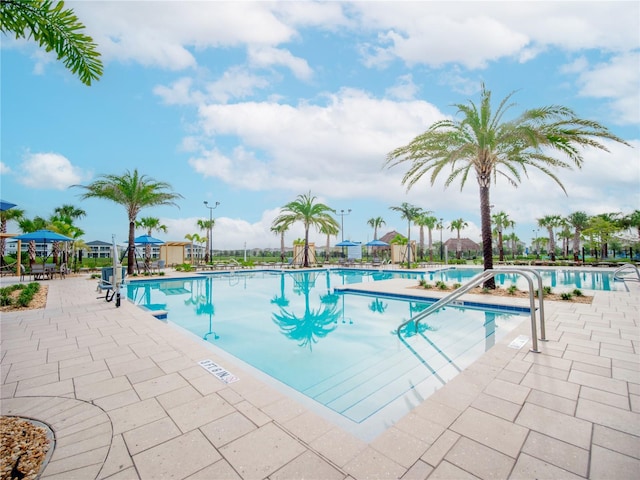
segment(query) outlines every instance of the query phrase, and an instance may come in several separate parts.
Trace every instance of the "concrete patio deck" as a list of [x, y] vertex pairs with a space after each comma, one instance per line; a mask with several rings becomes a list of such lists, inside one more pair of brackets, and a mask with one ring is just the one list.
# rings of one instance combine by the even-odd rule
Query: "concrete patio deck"
[[[125, 301], [120, 308], [95, 298], [96, 281], [82, 276], [50, 281], [46, 309], [2, 314], [0, 322], [1, 414], [29, 417], [49, 424], [56, 436], [55, 450], [41, 478], [46, 479], [329, 479], [514, 479], [547, 478], [637, 479], [640, 471], [640, 284], [627, 281], [630, 292], [597, 292], [591, 305], [563, 302], [546, 302], [547, 342], [541, 342], [539, 354], [507, 347], [516, 336], [530, 334], [527, 320], [472, 365], [372, 441], [364, 442], [262, 381], [238, 365], [215, 355], [207, 344]], [[211, 358], [242, 378], [227, 386], [196, 363]]]

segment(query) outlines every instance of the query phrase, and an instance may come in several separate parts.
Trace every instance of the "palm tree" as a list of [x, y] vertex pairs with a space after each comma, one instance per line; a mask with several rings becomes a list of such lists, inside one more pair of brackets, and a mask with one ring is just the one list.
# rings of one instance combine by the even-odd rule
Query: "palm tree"
[[497, 213], [492, 215], [492, 219], [493, 223], [495, 223], [498, 234], [498, 243], [499, 257], [499, 261], [504, 261], [503, 235], [503, 229], [510, 226], [511, 222], [508, 216], [503, 210]]
[[[18, 220], [19, 227], [23, 233], [29, 233], [46, 228], [48, 222], [43, 218], [38, 216], [33, 219], [31, 219], [24, 217]], [[29, 265], [31, 266], [35, 263], [36, 257], [36, 244], [34, 240], [30, 240], [28, 245]]]
[[330, 236], [337, 236], [339, 232], [339, 229], [334, 227], [330, 225], [325, 225], [327, 226], [320, 227], [319, 232], [326, 235], [326, 242], [325, 255], [326, 261], [329, 261], [330, 243]]
[[589, 216], [585, 212], [581, 211], [577, 211], [570, 214], [567, 218], [568, 222], [572, 226], [574, 230], [573, 239], [573, 256], [575, 262], [579, 261], [580, 242], [581, 234], [588, 226], [589, 222]]
[[210, 257], [209, 253], [211, 248], [211, 243], [210, 233], [215, 225], [215, 219], [211, 218], [213, 219], [208, 220], [204, 219], [200, 219], [196, 222], [201, 231], [206, 231], [205, 263], [213, 262], [213, 258], [208, 258]]
[[404, 202], [399, 206], [390, 207], [390, 209], [401, 213], [401, 218], [406, 219], [408, 224], [407, 247], [407, 259], [408, 269], [411, 265], [411, 249], [410, 232], [411, 222], [421, 213], [421, 209], [418, 207], [410, 204], [406, 202]]
[[[50, 218], [50, 223], [59, 225], [51, 229], [58, 233], [77, 239], [84, 235], [84, 232], [73, 225], [75, 220], [81, 219], [86, 216], [86, 211], [71, 204], [63, 204], [63, 205], [54, 209], [54, 215]], [[54, 264], [57, 264], [57, 258], [59, 247], [59, 242], [54, 242], [53, 245], [54, 252], [53, 259]], [[63, 225], [61, 225], [57, 222], [73, 227], [68, 229]], [[68, 244], [64, 245], [68, 248]], [[65, 251], [68, 255], [68, 250]]]
[[457, 232], [456, 257], [458, 259], [460, 259], [462, 255], [461, 239], [460, 232], [462, 229], [468, 226], [468, 223], [464, 219], [460, 218], [451, 221], [449, 229], [453, 232], [455, 229]]
[[92, 38], [81, 32], [85, 27], [79, 20], [71, 9], [65, 9], [62, 1], [55, 4], [50, 0], [29, 1], [3, 0], [0, 4], [0, 31], [4, 33], [11, 32], [17, 38], [33, 39], [48, 51], [55, 51], [58, 59], [62, 60], [66, 68], [78, 76], [84, 84], [91, 85], [92, 80], [98, 80], [103, 72], [103, 67], [97, 47]]
[[[24, 210], [20, 209], [14, 207], [10, 209], [6, 210], [0, 212], [0, 233], [5, 234], [7, 233], [7, 225], [8, 221], [14, 221], [18, 222], [24, 218]], [[0, 264], [4, 266], [5, 242], [5, 237], [0, 234]], [[17, 252], [18, 256], [22, 252]]]
[[[144, 217], [135, 222], [136, 228], [142, 228], [146, 229], [147, 235], [151, 237], [154, 230], [159, 231], [166, 233], [168, 229], [166, 225], [160, 223], [160, 219], [155, 217]], [[150, 271], [151, 255], [151, 244], [146, 242], [145, 247], [145, 269], [148, 273]]]
[[190, 255], [190, 259], [191, 265], [194, 265], [194, 254], [195, 250], [194, 245], [197, 242], [201, 242], [202, 240], [198, 233], [195, 233], [191, 234], [186, 234], [184, 238], [190, 241], [191, 243]]
[[627, 229], [636, 228], [638, 237], [638, 242], [640, 242], [640, 210], [634, 210], [634, 212], [623, 217], [621, 221], [621, 225], [623, 229]]
[[282, 263], [285, 259], [285, 234], [288, 230], [290, 226], [283, 224], [277, 225], [272, 226], [270, 230], [275, 234], [280, 235], [280, 257]]
[[300, 195], [293, 201], [282, 207], [280, 215], [273, 220], [272, 227], [283, 225], [288, 227], [294, 223], [299, 221], [303, 222], [305, 231], [303, 264], [304, 268], [309, 266], [309, 230], [311, 226], [316, 226], [318, 229], [323, 228], [332, 227], [339, 230], [339, 223], [329, 214], [336, 212], [332, 209], [323, 203], [316, 203], [316, 197], [310, 193]]
[[434, 213], [430, 211], [423, 211], [415, 218], [414, 223], [420, 228], [419, 233], [420, 237], [420, 254], [421, 258], [424, 258], [424, 227], [428, 227], [428, 240], [429, 260], [432, 261], [433, 259], [432, 244], [432, 231], [436, 224], [438, 220], [437, 218], [429, 214]]
[[378, 216], [379, 217], [373, 217], [368, 220], [367, 223], [370, 227], [374, 229], [374, 233], [373, 240], [377, 240], [378, 228], [379, 228], [386, 224], [386, 223], [382, 217]]
[[[492, 112], [491, 93], [483, 84], [481, 88], [481, 99], [479, 107], [470, 101], [466, 104], [457, 104], [458, 113], [462, 114], [462, 120], [440, 120], [431, 125], [427, 131], [416, 137], [407, 145], [398, 148], [387, 154], [386, 165], [390, 167], [409, 161], [410, 165], [401, 182], [411, 188], [425, 173], [430, 172], [431, 186], [442, 171], [451, 168], [444, 185], [448, 186], [458, 177], [463, 188], [470, 173], [474, 173], [479, 186], [484, 269], [493, 269], [490, 211], [490, 184], [500, 176], [516, 187], [521, 181], [521, 172], [527, 173], [530, 168], [538, 169], [552, 178], [566, 192], [563, 185], [551, 169], [552, 167], [569, 168], [573, 165], [581, 168], [583, 147], [594, 147], [605, 151], [609, 150], [597, 139], [609, 139], [629, 145], [597, 122], [580, 118], [569, 108], [555, 105], [526, 110], [518, 117], [508, 121], [502, 119], [514, 104], [510, 103], [511, 93], [500, 102], [496, 110]], [[493, 278], [484, 283], [485, 288], [496, 288]], [[565, 157], [569, 161], [562, 160], [559, 156]]]
[[127, 171], [121, 176], [109, 174], [103, 175], [97, 180], [88, 185], [73, 185], [87, 190], [81, 195], [81, 199], [96, 198], [105, 199], [124, 206], [127, 212], [129, 224], [128, 253], [128, 274], [133, 274], [135, 258], [134, 254], [135, 222], [140, 211], [146, 207], [165, 205], [178, 205], [174, 202], [179, 198], [184, 198], [180, 194], [174, 193], [169, 183], [157, 181], [145, 175], [140, 175], [135, 168], [133, 172]]
[[547, 215], [537, 220], [538, 227], [539, 226], [547, 229], [549, 237], [548, 248], [551, 261], [555, 261], [555, 242], [554, 233], [553, 229], [560, 226], [561, 219], [560, 215]]

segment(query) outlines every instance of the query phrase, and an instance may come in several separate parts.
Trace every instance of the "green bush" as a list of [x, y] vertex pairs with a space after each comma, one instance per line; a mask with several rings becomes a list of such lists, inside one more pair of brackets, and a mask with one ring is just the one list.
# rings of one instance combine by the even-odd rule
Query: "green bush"
[[568, 292], [565, 292], [561, 293], [561, 299], [564, 300], [570, 300], [572, 298], [572, 294]]
[[516, 285], [512, 285], [506, 289], [510, 295], [515, 295], [516, 291], [517, 293], [517, 289]]
[[577, 289], [574, 289], [572, 293], [577, 297], [582, 297], [583, 295], [582, 291], [581, 290], [576, 288]]

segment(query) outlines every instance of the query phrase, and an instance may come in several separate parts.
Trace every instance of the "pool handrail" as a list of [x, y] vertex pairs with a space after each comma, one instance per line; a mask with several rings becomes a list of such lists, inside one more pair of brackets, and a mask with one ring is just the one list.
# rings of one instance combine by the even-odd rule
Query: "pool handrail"
[[638, 281], [640, 281], [640, 271], [636, 265], [629, 263], [625, 263], [616, 269], [613, 274], [614, 279], [627, 280], [631, 280], [629, 279], [631, 278], [620, 275], [620, 273], [624, 271], [624, 270], [633, 269], [637, 275], [638, 277]]
[[517, 268], [502, 268], [500, 269], [489, 269], [482, 272], [475, 276], [467, 283], [453, 292], [434, 303], [414, 317], [402, 323], [396, 330], [396, 334], [401, 338], [401, 329], [410, 323], [414, 322], [414, 328], [418, 331], [418, 323], [429, 315], [455, 300], [477, 286], [496, 275], [504, 273], [514, 273], [522, 275], [527, 281], [529, 288], [529, 295], [531, 322], [532, 342], [532, 347], [530, 350], [535, 353], [539, 353], [537, 342], [537, 335], [534, 292], [533, 282], [529, 274], [533, 274], [538, 279], [538, 295], [540, 314], [540, 325], [541, 341], [546, 341], [543, 292], [542, 279], [540, 273], [533, 269]]

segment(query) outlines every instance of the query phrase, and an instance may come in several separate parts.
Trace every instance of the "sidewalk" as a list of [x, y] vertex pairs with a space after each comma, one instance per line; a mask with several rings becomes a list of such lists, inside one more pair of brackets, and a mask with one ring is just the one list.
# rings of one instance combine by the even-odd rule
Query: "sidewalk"
[[[41, 478], [54, 479], [289, 479], [312, 478], [321, 479], [562, 478], [637, 478], [640, 467], [640, 290], [638, 282], [627, 282], [632, 292], [597, 292], [591, 305], [546, 301], [548, 342], [540, 342], [541, 354], [509, 348], [508, 343], [519, 334], [529, 335], [528, 320], [466, 370], [369, 443], [361, 441], [224, 359], [218, 358], [205, 343], [124, 301], [120, 308], [96, 298], [95, 281], [82, 276], [44, 282], [50, 287], [46, 309], [2, 314], [0, 324], [1, 414], [34, 418], [50, 425], [56, 434], [55, 451]], [[220, 362], [242, 378], [227, 386], [196, 363], [204, 358]]]

